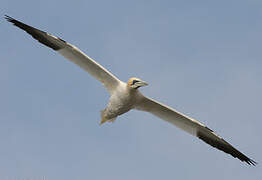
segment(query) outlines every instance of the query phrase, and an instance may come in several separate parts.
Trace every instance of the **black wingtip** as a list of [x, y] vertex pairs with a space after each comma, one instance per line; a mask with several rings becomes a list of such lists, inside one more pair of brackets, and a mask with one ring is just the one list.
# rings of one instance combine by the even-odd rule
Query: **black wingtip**
[[4, 15], [4, 17], [7, 21], [12, 22], [12, 20], [15, 20], [13, 18], [7, 15]]
[[211, 131], [213, 130], [209, 131], [211, 130], [207, 128], [204, 130], [210, 130], [208, 131], [212, 133], [209, 133], [209, 134], [202, 131], [198, 131], [196, 136], [208, 144], [222, 151], [231, 155], [236, 158], [237, 158], [243, 162], [248, 163], [246, 164], [256, 166], [257, 162], [249, 158], [245, 155], [239, 151], [223, 139], [218, 136]]
[[15, 21], [15, 19], [7, 15], [4, 15], [4, 17], [7, 21], [12, 22], [14, 19]]
[[13, 23], [14, 24], [18, 21], [13, 18], [7, 15], [4, 15], [4, 17], [7, 21]]
[[35, 39], [39, 41], [41, 43], [55, 50], [58, 50], [62, 48], [63, 46], [64, 45], [60, 42], [66, 43], [64, 40], [57, 38], [53, 36], [51, 36], [47, 33], [45, 32], [28, 25], [21, 22], [7, 15], [4, 16], [4, 17], [7, 21], [12, 23], [14, 25], [25, 31], [29, 34]]
[[258, 163], [255, 161], [251, 159], [248, 159], [246, 162], [250, 165], [256, 166]]

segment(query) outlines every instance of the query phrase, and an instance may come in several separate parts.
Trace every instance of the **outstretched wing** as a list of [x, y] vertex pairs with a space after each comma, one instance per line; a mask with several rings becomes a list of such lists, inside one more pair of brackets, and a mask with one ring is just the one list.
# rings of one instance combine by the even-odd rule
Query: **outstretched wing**
[[151, 113], [156, 116], [166, 121], [191, 134], [199, 138], [208, 144], [216, 148], [225, 152], [226, 153], [230, 154], [234, 157], [239, 159], [249, 164], [250, 165], [254, 165], [257, 163], [256, 162], [246, 156], [242, 153], [236, 149], [222, 138], [220, 137], [216, 134], [210, 129], [203, 124], [191, 118], [186, 116], [167, 106], [146, 97], [142, 97], [141, 101], [137, 105], [136, 109], [145, 111]]
[[37, 29], [33, 27], [27, 25], [8, 16], [5, 16], [6, 19], [14, 25], [20, 28], [28, 33], [35, 39], [39, 41], [39, 42], [56, 51], [69, 60], [73, 62], [81, 67], [98, 80], [102, 82], [102, 83], [105, 87], [111, 94], [121, 81], [99, 64], [89, 57], [76, 47], [59, 38], [45, 32]]

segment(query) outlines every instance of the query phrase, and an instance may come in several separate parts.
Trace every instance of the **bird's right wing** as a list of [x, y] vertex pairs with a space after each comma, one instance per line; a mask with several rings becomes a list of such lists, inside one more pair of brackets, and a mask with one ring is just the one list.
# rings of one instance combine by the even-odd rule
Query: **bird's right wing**
[[191, 118], [184, 115], [169, 107], [149, 98], [142, 96], [136, 107], [136, 109], [148, 112], [168, 122], [189, 133], [199, 138], [208, 144], [216, 148], [225, 152], [226, 153], [230, 154], [234, 157], [239, 159], [249, 164], [255, 165], [257, 163], [256, 162], [246, 156], [242, 153], [236, 149], [222, 138], [216, 134], [210, 129], [203, 124]]
[[121, 81], [99, 64], [89, 57], [79, 49], [76, 47], [59, 38], [40, 30], [25, 24], [8, 16], [5, 16], [6, 19], [14, 25], [20, 28], [28, 33], [35, 39], [39, 41], [39, 42], [56, 51], [69, 60], [73, 62], [81, 67], [98, 80], [102, 82], [102, 83], [105, 87], [111, 94]]

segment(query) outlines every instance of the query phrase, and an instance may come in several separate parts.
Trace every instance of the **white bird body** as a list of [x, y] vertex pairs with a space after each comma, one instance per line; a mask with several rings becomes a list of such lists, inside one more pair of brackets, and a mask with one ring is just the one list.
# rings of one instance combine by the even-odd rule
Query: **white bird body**
[[231, 145], [203, 124], [165, 105], [144, 96], [137, 88], [148, 85], [147, 83], [137, 78], [130, 78], [127, 84], [121, 81], [111, 73], [76, 47], [59, 38], [18, 21], [8, 16], [4, 17], [16, 26], [24, 30], [41, 43], [53, 49], [69, 60], [78, 65], [103, 84], [110, 94], [110, 98], [107, 107], [101, 111], [101, 120], [100, 125], [107, 121], [113, 122], [118, 116], [127, 112], [133, 109], [141, 110], [152, 114], [195, 136], [199, 138], [208, 144], [233, 156], [249, 164], [254, 165], [257, 163], [246, 156]]
[[102, 121], [101, 119], [101, 124], [107, 121], [112, 121], [111, 119], [115, 120], [116, 117], [127, 112], [133, 108], [135, 104], [136, 100], [136, 95], [137, 93], [132, 89], [128, 87], [126, 83], [119, 83], [114, 92], [111, 96], [108, 103], [107, 107], [103, 110], [101, 111], [101, 115]]

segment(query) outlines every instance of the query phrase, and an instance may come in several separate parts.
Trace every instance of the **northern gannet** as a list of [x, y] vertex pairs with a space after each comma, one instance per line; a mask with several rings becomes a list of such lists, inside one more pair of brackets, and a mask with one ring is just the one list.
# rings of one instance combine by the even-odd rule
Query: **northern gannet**
[[78, 65], [102, 83], [111, 95], [107, 107], [101, 111], [101, 120], [100, 125], [108, 121], [113, 122], [118, 116], [127, 112], [133, 109], [135, 109], [148, 112], [158, 117], [199, 138], [208, 144], [231, 155], [236, 158], [250, 165], [256, 165], [256, 162], [249, 158], [219, 136], [212, 130], [203, 124], [169, 107], [143, 95], [137, 88], [148, 85], [145, 81], [134, 77], [129, 79], [127, 83], [121, 81], [111, 73], [99, 64], [89, 57], [76, 47], [59, 38], [40, 30], [25, 24], [6, 15], [5, 19], [30, 34], [32, 37], [48, 47], [56, 51], [67, 59]]

